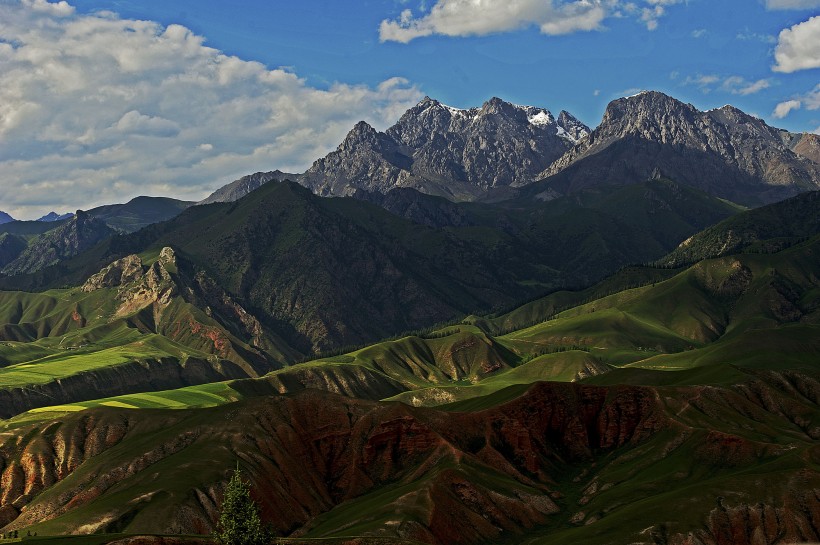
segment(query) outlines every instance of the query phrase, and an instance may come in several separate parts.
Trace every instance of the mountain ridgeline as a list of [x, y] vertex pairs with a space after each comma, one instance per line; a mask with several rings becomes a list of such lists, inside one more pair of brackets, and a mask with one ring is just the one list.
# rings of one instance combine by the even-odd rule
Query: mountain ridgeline
[[597, 186], [628, 185], [662, 177], [744, 205], [753, 206], [774, 202], [807, 190], [820, 189], [820, 144], [816, 135], [791, 133], [774, 127], [729, 105], [705, 112], [658, 92], [644, 92], [610, 102], [599, 126], [593, 131], [564, 110], [556, 117], [543, 108], [514, 105], [494, 97], [479, 108], [455, 109], [427, 97], [405, 113], [395, 125], [380, 133], [363, 121], [357, 124], [335, 151], [320, 159], [301, 175], [286, 175], [278, 171], [254, 174], [220, 189], [203, 202], [235, 200], [270, 180], [292, 179], [324, 197], [388, 192], [400, 186], [458, 201], [499, 201], [518, 197], [547, 200]]
[[265, 523], [291, 543], [475, 545], [495, 543], [621, 545], [769, 545], [820, 540], [820, 214], [815, 137], [776, 130], [730, 106], [704, 113], [659, 93], [643, 93], [611, 103], [601, 125], [592, 132], [571, 116], [491, 99], [480, 108], [458, 110], [426, 98], [383, 133], [360, 122], [338, 149], [298, 176], [277, 171], [248, 175], [199, 204], [148, 198], [96, 209], [51, 223], [14, 221], [0, 225], [0, 257], [8, 274], [0, 279], [0, 415], [0, 533], [95, 534], [86, 541], [154, 545], [205, 543], [216, 526], [228, 479], [236, 467], [250, 480]]
[[[454, 203], [407, 189], [398, 191], [390, 210], [353, 198], [321, 198], [293, 182], [269, 183], [239, 201], [192, 207], [170, 221], [149, 226], [136, 233], [113, 237], [90, 252], [33, 275], [4, 279], [7, 288], [32, 290], [78, 284], [117, 258], [170, 246], [210, 276], [270, 330], [289, 342], [294, 350], [308, 354], [364, 343], [470, 314], [504, 308], [562, 287], [587, 285], [625, 265], [656, 260], [675, 248], [682, 239], [736, 212], [736, 208], [703, 193], [666, 181], [654, 181], [632, 186], [584, 192], [575, 198], [525, 204]], [[380, 196], [384, 205], [395, 193]]]
[[[497, 543], [704, 544], [805, 542], [820, 540], [817, 447], [820, 436], [820, 293], [818, 289], [820, 232], [776, 252], [726, 255], [677, 270], [644, 268], [644, 273], [624, 271], [586, 292], [558, 292], [500, 316], [468, 319], [425, 335], [410, 335], [262, 374], [248, 359], [252, 351], [215, 322], [230, 312], [252, 332], [251, 319], [202, 276], [170, 248], [144, 260], [134, 255], [111, 264], [78, 288], [43, 294], [3, 294], [0, 303], [6, 341], [0, 344], [0, 378], [18, 384], [14, 417], [0, 422], [0, 465], [3, 469], [0, 520], [4, 532], [29, 529], [41, 535], [96, 532], [209, 534], [214, 528], [225, 483], [237, 461], [253, 484], [264, 517], [281, 537], [343, 541], [354, 535], [392, 545], [420, 542], [433, 545]], [[347, 199], [319, 199], [295, 184], [269, 184], [260, 191], [276, 189], [319, 202], [356, 203]], [[212, 213], [239, 214], [249, 198], [234, 203], [199, 208]], [[769, 206], [768, 216], [787, 219], [796, 206]], [[210, 377], [229, 378], [244, 368], [247, 379], [201, 384]], [[124, 395], [94, 386], [96, 381], [133, 389]], [[151, 391], [150, 376], [160, 390], [175, 380], [184, 388]], [[190, 223], [181, 215], [191, 235], [208, 223]], [[312, 226], [323, 221], [316, 213], [302, 212]], [[293, 208], [294, 201], [274, 192], [284, 208]], [[636, 287], [629, 276], [651, 279]]]

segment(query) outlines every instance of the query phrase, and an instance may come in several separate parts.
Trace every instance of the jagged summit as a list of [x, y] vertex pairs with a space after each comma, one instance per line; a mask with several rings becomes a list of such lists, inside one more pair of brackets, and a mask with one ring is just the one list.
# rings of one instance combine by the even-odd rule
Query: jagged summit
[[199, 204], [234, 201], [271, 180], [292, 179], [321, 196], [353, 196], [359, 191], [385, 193], [396, 188], [405, 187], [457, 201], [482, 199], [491, 193], [497, 198], [516, 193], [511, 188], [527, 185], [536, 179], [537, 175], [589, 133], [589, 128], [565, 110], [557, 118], [546, 108], [513, 104], [494, 96], [479, 107], [464, 109], [453, 107], [427, 96], [403, 114], [395, 124], [382, 133], [364, 121], [357, 122], [333, 152], [318, 160], [303, 174], [289, 175], [278, 171], [256, 174], [237, 180], [213, 193]]
[[776, 201], [805, 190], [816, 189], [820, 183], [820, 165], [807, 156], [799, 156], [793, 149], [799, 142], [799, 136], [769, 126], [762, 120], [729, 105], [705, 112], [658, 91], [646, 91], [636, 95], [613, 100], [607, 107], [600, 125], [543, 173], [544, 182], [537, 185], [540, 190], [555, 195], [573, 193], [593, 185], [625, 185], [659, 177], [664, 177], [740, 203], [752, 205]]
[[[538, 182], [531, 193], [553, 198], [597, 185], [626, 185], [665, 177], [749, 206], [774, 201], [801, 191], [820, 188], [820, 145], [812, 138], [777, 129], [731, 105], [704, 112], [659, 91], [645, 91], [610, 102], [598, 127], [593, 131], [565, 109], [557, 117], [547, 108], [514, 104], [494, 96], [478, 107], [459, 109], [427, 96], [405, 112], [395, 124], [382, 133], [363, 121], [356, 124], [336, 150], [316, 161], [305, 173], [289, 177], [322, 196], [356, 195], [359, 191], [386, 193], [395, 188], [408, 188], [454, 200], [501, 200], [518, 196], [524, 187]], [[237, 190], [221, 190], [202, 202], [235, 200], [269, 180], [282, 176], [257, 174], [257, 183], [233, 182]]]

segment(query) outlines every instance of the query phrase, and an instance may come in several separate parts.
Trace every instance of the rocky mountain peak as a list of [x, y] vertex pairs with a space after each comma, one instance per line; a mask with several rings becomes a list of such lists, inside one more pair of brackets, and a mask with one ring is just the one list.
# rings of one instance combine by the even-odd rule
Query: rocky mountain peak
[[291, 178], [320, 195], [354, 195], [359, 190], [384, 193], [398, 187], [408, 187], [453, 200], [471, 200], [484, 197], [488, 190], [498, 188], [505, 194], [510, 193], [506, 188], [528, 184], [549, 165], [589, 132], [589, 128], [565, 111], [559, 122], [548, 109], [532, 106], [519, 106], [493, 96], [480, 107], [463, 109], [453, 107], [427, 96], [403, 114], [397, 123], [384, 132], [379, 132], [364, 121], [357, 123], [335, 151], [318, 160], [304, 173]]
[[590, 131], [589, 127], [565, 110], [562, 110], [558, 116], [557, 123], [558, 127], [563, 130], [563, 134], [559, 129], [559, 136], [563, 136], [568, 138], [575, 142], [577, 142], [588, 135]]
[[595, 184], [629, 184], [659, 177], [665, 177], [739, 203], [753, 205], [782, 199], [801, 191], [817, 188], [820, 183], [820, 171], [817, 164], [796, 155], [797, 136], [769, 126], [762, 120], [731, 106], [703, 112], [688, 104], [656, 91], [645, 91], [636, 95], [614, 100], [608, 106], [601, 123], [591, 134], [548, 168], [543, 174], [553, 192], [561, 194], [571, 193]]
[[679, 127], [691, 124], [698, 112], [696, 108], [690, 104], [685, 103], [657, 91], [644, 91], [639, 94], [614, 100], [607, 106], [603, 119], [596, 132], [623, 135], [629, 132], [636, 132], [641, 133], [648, 138], [663, 138], [662, 132], [674, 131]]
[[803, 133], [793, 148], [793, 151], [800, 156], [819, 164], [820, 164], [820, 135], [809, 133]]
[[378, 136], [378, 132], [370, 125], [364, 121], [359, 121], [348, 133], [338, 149], [341, 150], [349, 150], [364, 144], [374, 144]]
[[505, 101], [497, 97], [493, 97], [485, 102], [482, 106], [480, 111], [481, 115], [488, 115], [493, 114], [504, 115], [508, 117], [517, 117], [522, 109], [513, 104]]

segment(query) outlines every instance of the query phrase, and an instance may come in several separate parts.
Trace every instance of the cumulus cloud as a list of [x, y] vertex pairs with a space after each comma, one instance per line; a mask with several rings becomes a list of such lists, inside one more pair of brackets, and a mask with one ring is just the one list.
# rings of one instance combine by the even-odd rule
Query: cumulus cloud
[[815, 16], [806, 21], [793, 26], [780, 32], [775, 50], [775, 57], [776, 63], [773, 69], [779, 72], [790, 73], [795, 71], [820, 67], [820, 16]]
[[796, 98], [784, 101], [776, 105], [772, 115], [774, 118], [779, 119], [786, 117], [791, 112], [804, 108], [808, 110], [816, 110], [820, 109], [820, 83], [810, 91]]
[[775, 119], [781, 119], [786, 117], [791, 111], [799, 109], [802, 105], [801, 101], [797, 100], [789, 100], [777, 104], [772, 114]]
[[335, 147], [357, 120], [364, 119], [380, 129], [389, 126], [423, 95], [405, 79], [391, 78], [376, 86], [334, 84], [325, 89], [313, 88], [291, 71], [231, 57], [204, 45], [204, 39], [183, 26], [123, 19], [109, 12], [81, 16], [66, 2], [51, 3], [44, 0], [0, 1], [0, 208], [18, 217], [33, 217], [51, 209], [75, 209], [122, 201], [140, 194], [167, 195], [197, 200], [221, 184], [253, 171], [276, 169], [298, 172]]
[[465, 36], [479, 36], [537, 26], [543, 34], [556, 35], [601, 29], [605, 18], [632, 15], [645, 23], [650, 30], [657, 28], [659, 18], [664, 15], [666, 6], [678, 3], [683, 0], [645, 0], [640, 4], [618, 0], [438, 0], [428, 13], [416, 17], [410, 9], [403, 10], [398, 18], [392, 20], [386, 19], [381, 22], [379, 32], [381, 41], [392, 41], [407, 43], [417, 38], [433, 35], [460, 37]]
[[416, 38], [437, 34], [452, 36], [484, 35], [497, 32], [510, 31], [537, 24], [545, 34], [565, 34], [575, 31], [596, 29], [605, 16], [605, 8], [599, 0], [581, 0], [573, 2], [556, 4], [550, 0], [439, 0], [427, 15], [421, 18], [415, 18], [409, 9], [403, 11], [397, 21], [383, 20], [380, 26], [380, 40], [385, 41], [394, 41], [406, 43]]
[[794, 10], [805, 9], [820, 8], [820, 0], [765, 0], [766, 8], [772, 10]]

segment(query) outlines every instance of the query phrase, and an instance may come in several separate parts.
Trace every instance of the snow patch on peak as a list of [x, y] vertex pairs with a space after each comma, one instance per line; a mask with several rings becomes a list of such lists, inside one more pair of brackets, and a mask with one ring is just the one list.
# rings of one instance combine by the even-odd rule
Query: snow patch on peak
[[466, 109], [461, 109], [450, 106], [439, 102], [438, 105], [446, 110], [450, 113], [452, 117], [462, 117], [466, 118], [475, 119], [478, 115], [478, 111], [476, 108]]
[[[547, 111], [541, 110], [534, 114], [528, 114], [528, 122], [535, 126], [547, 126], [553, 124], [554, 120], [551, 114]], [[559, 136], [563, 130], [561, 127], [558, 127], [559, 133], [558, 131]]]

